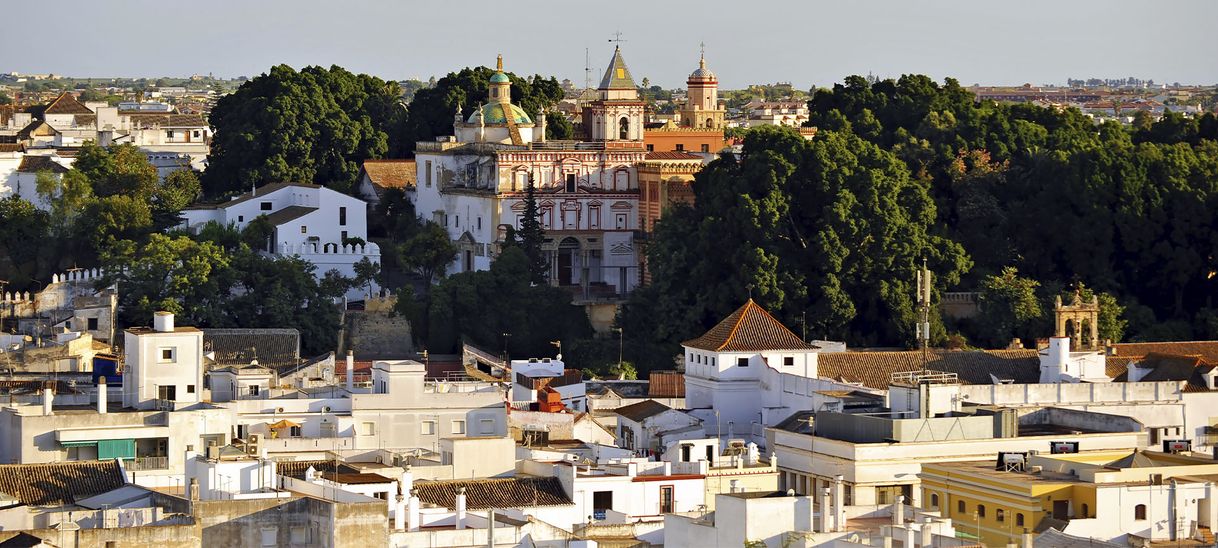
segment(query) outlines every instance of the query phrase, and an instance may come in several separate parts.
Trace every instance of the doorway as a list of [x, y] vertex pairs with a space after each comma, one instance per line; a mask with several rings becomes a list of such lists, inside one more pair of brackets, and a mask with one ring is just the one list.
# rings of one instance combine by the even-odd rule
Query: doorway
[[579, 242], [575, 238], [567, 237], [560, 242], [558, 252], [557, 262], [558, 272], [558, 285], [565, 286], [573, 285], [577, 282], [575, 274], [575, 270], [577, 267], [577, 257], [579, 253]]
[[1069, 519], [1069, 500], [1055, 500], [1053, 503], [1053, 509], [1052, 511], [1054, 519], [1065, 520]]

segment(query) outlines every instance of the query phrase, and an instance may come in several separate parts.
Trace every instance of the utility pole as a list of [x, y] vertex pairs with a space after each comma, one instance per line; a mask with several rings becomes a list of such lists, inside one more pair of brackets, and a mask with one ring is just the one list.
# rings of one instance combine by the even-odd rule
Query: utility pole
[[922, 267], [916, 272], [916, 297], [919, 316], [916, 328], [916, 335], [923, 359], [923, 370], [925, 371], [928, 360], [928, 349], [930, 333], [930, 326], [929, 319], [931, 303], [931, 291], [933, 275], [928, 269], [924, 258]]

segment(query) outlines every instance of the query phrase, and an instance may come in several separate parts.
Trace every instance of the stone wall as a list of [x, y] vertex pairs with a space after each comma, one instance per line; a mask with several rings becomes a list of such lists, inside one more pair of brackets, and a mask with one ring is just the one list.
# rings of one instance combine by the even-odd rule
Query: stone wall
[[387, 311], [347, 311], [346, 348], [354, 351], [359, 360], [396, 359], [413, 358], [415, 351], [411, 337], [411, 328], [406, 318], [392, 315]]

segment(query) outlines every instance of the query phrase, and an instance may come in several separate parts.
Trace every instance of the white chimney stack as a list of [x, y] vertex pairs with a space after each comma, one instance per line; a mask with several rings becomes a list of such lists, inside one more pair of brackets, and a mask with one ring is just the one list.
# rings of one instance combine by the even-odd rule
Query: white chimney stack
[[49, 382], [43, 386], [42, 399], [43, 415], [48, 416], [53, 414], [53, 406], [54, 390]]
[[933, 520], [931, 517], [925, 517], [920, 531], [921, 533], [921, 545], [924, 547], [929, 547], [933, 545], [933, 531], [931, 527]]
[[895, 526], [901, 526], [904, 522], [904, 514], [903, 509], [904, 495], [900, 495], [896, 497], [892, 510], [892, 524]]
[[456, 529], [460, 530], [465, 528], [466, 510], [466, 500], [465, 487], [460, 487], [457, 491], [455, 499], [456, 523]]
[[405, 497], [400, 493], [396, 495], [396, 503], [394, 509], [394, 531], [404, 531], [406, 527], [406, 508]]
[[830, 516], [832, 511], [830, 502], [831, 492], [830, 488], [826, 487], [815, 490], [819, 496], [818, 505], [820, 510], [817, 531], [821, 533], [830, 532]]
[[833, 516], [833, 531], [840, 532], [845, 530], [844, 515], [845, 513], [843, 501], [844, 496], [843, 475], [836, 475], [834, 479], [832, 500]]
[[408, 501], [408, 527], [410, 531], [418, 531], [421, 525], [420, 522], [420, 500], [417, 495], [417, 491], [412, 489], [410, 492], [410, 497]]
[[100, 376], [96, 391], [98, 400], [97, 403], [97, 411], [99, 414], [103, 414], [107, 413], [107, 404], [108, 406], [107, 397], [107, 378], [103, 375]]
[[153, 326], [155, 331], [160, 332], [174, 332], [174, 314], [166, 311], [157, 311], [154, 315], [154, 322]]
[[354, 360], [353, 350], [348, 350], [346, 357], [346, 373], [345, 377], [346, 387], [347, 391], [353, 391]]

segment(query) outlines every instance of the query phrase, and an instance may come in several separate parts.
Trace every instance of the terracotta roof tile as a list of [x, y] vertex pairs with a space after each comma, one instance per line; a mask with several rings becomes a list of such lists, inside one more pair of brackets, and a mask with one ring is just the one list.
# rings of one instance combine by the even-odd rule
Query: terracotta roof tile
[[19, 143], [0, 143], [0, 152], [24, 152], [24, 145]]
[[1035, 383], [1039, 381], [1039, 356], [1037, 350], [1006, 350], [960, 351], [930, 350], [924, 362], [922, 351], [878, 351], [821, 353], [818, 357], [818, 375], [823, 377], [861, 383], [869, 388], [887, 389], [893, 373], [919, 370], [923, 368], [957, 374], [960, 381], [969, 384], [993, 384], [993, 377], [1012, 380], [1016, 383]]
[[126, 478], [116, 460], [88, 461], [39, 464], [16, 464], [0, 465], [0, 491], [14, 497], [23, 504], [34, 506], [52, 506], [72, 504], [77, 500], [101, 494], [121, 487], [126, 484]]
[[261, 366], [276, 369], [292, 367], [300, 362], [300, 335], [299, 330], [288, 328], [249, 329], [245, 328], [204, 328], [204, 349], [215, 352], [214, 362], [217, 367], [230, 366], [243, 366], [249, 364], [252, 359], [256, 358]]
[[27, 173], [36, 173], [40, 171], [50, 171], [53, 173], [66, 173], [68, 169], [52, 160], [50, 156], [35, 156], [27, 155], [22, 158], [17, 171]]
[[615, 411], [618, 415], [631, 420], [637, 423], [641, 423], [646, 419], [664, 412], [672, 409], [671, 408], [654, 400], [649, 399], [637, 403], [617, 408]]
[[418, 497], [423, 502], [451, 509], [455, 507], [455, 501], [458, 488], [466, 489], [466, 507], [470, 510], [482, 510], [492, 508], [506, 509], [539, 506], [561, 506], [573, 504], [557, 477], [515, 477], [484, 479], [444, 481], [419, 481], [414, 484]]
[[812, 349], [816, 347], [803, 341], [751, 299], [745, 304], [700, 337], [683, 342], [683, 346], [714, 352], [746, 352], [770, 350]]
[[645, 159], [650, 160], [701, 160], [699, 156], [685, 152], [679, 151], [660, 151], [656, 152], [647, 152]]
[[200, 114], [159, 113], [137, 112], [122, 112], [121, 115], [128, 116], [134, 128], [147, 128], [155, 126], [164, 127], [176, 127], [199, 128], [206, 127], [207, 123]]
[[417, 180], [416, 162], [412, 160], [366, 160], [362, 167], [372, 184], [380, 190], [391, 188], [407, 189], [414, 188]]
[[1140, 357], [1155, 353], [1182, 356], [1198, 356], [1210, 363], [1218, 363], [1218, 341], [1179, 341], [1173, 342], [1120, 343], [1112, 344], [1116, 356], [1131, 357]]
[[93, 112], [80, 102], [70, 93], [64, 92], [48, 105], [42, 114], [93, 114]]

